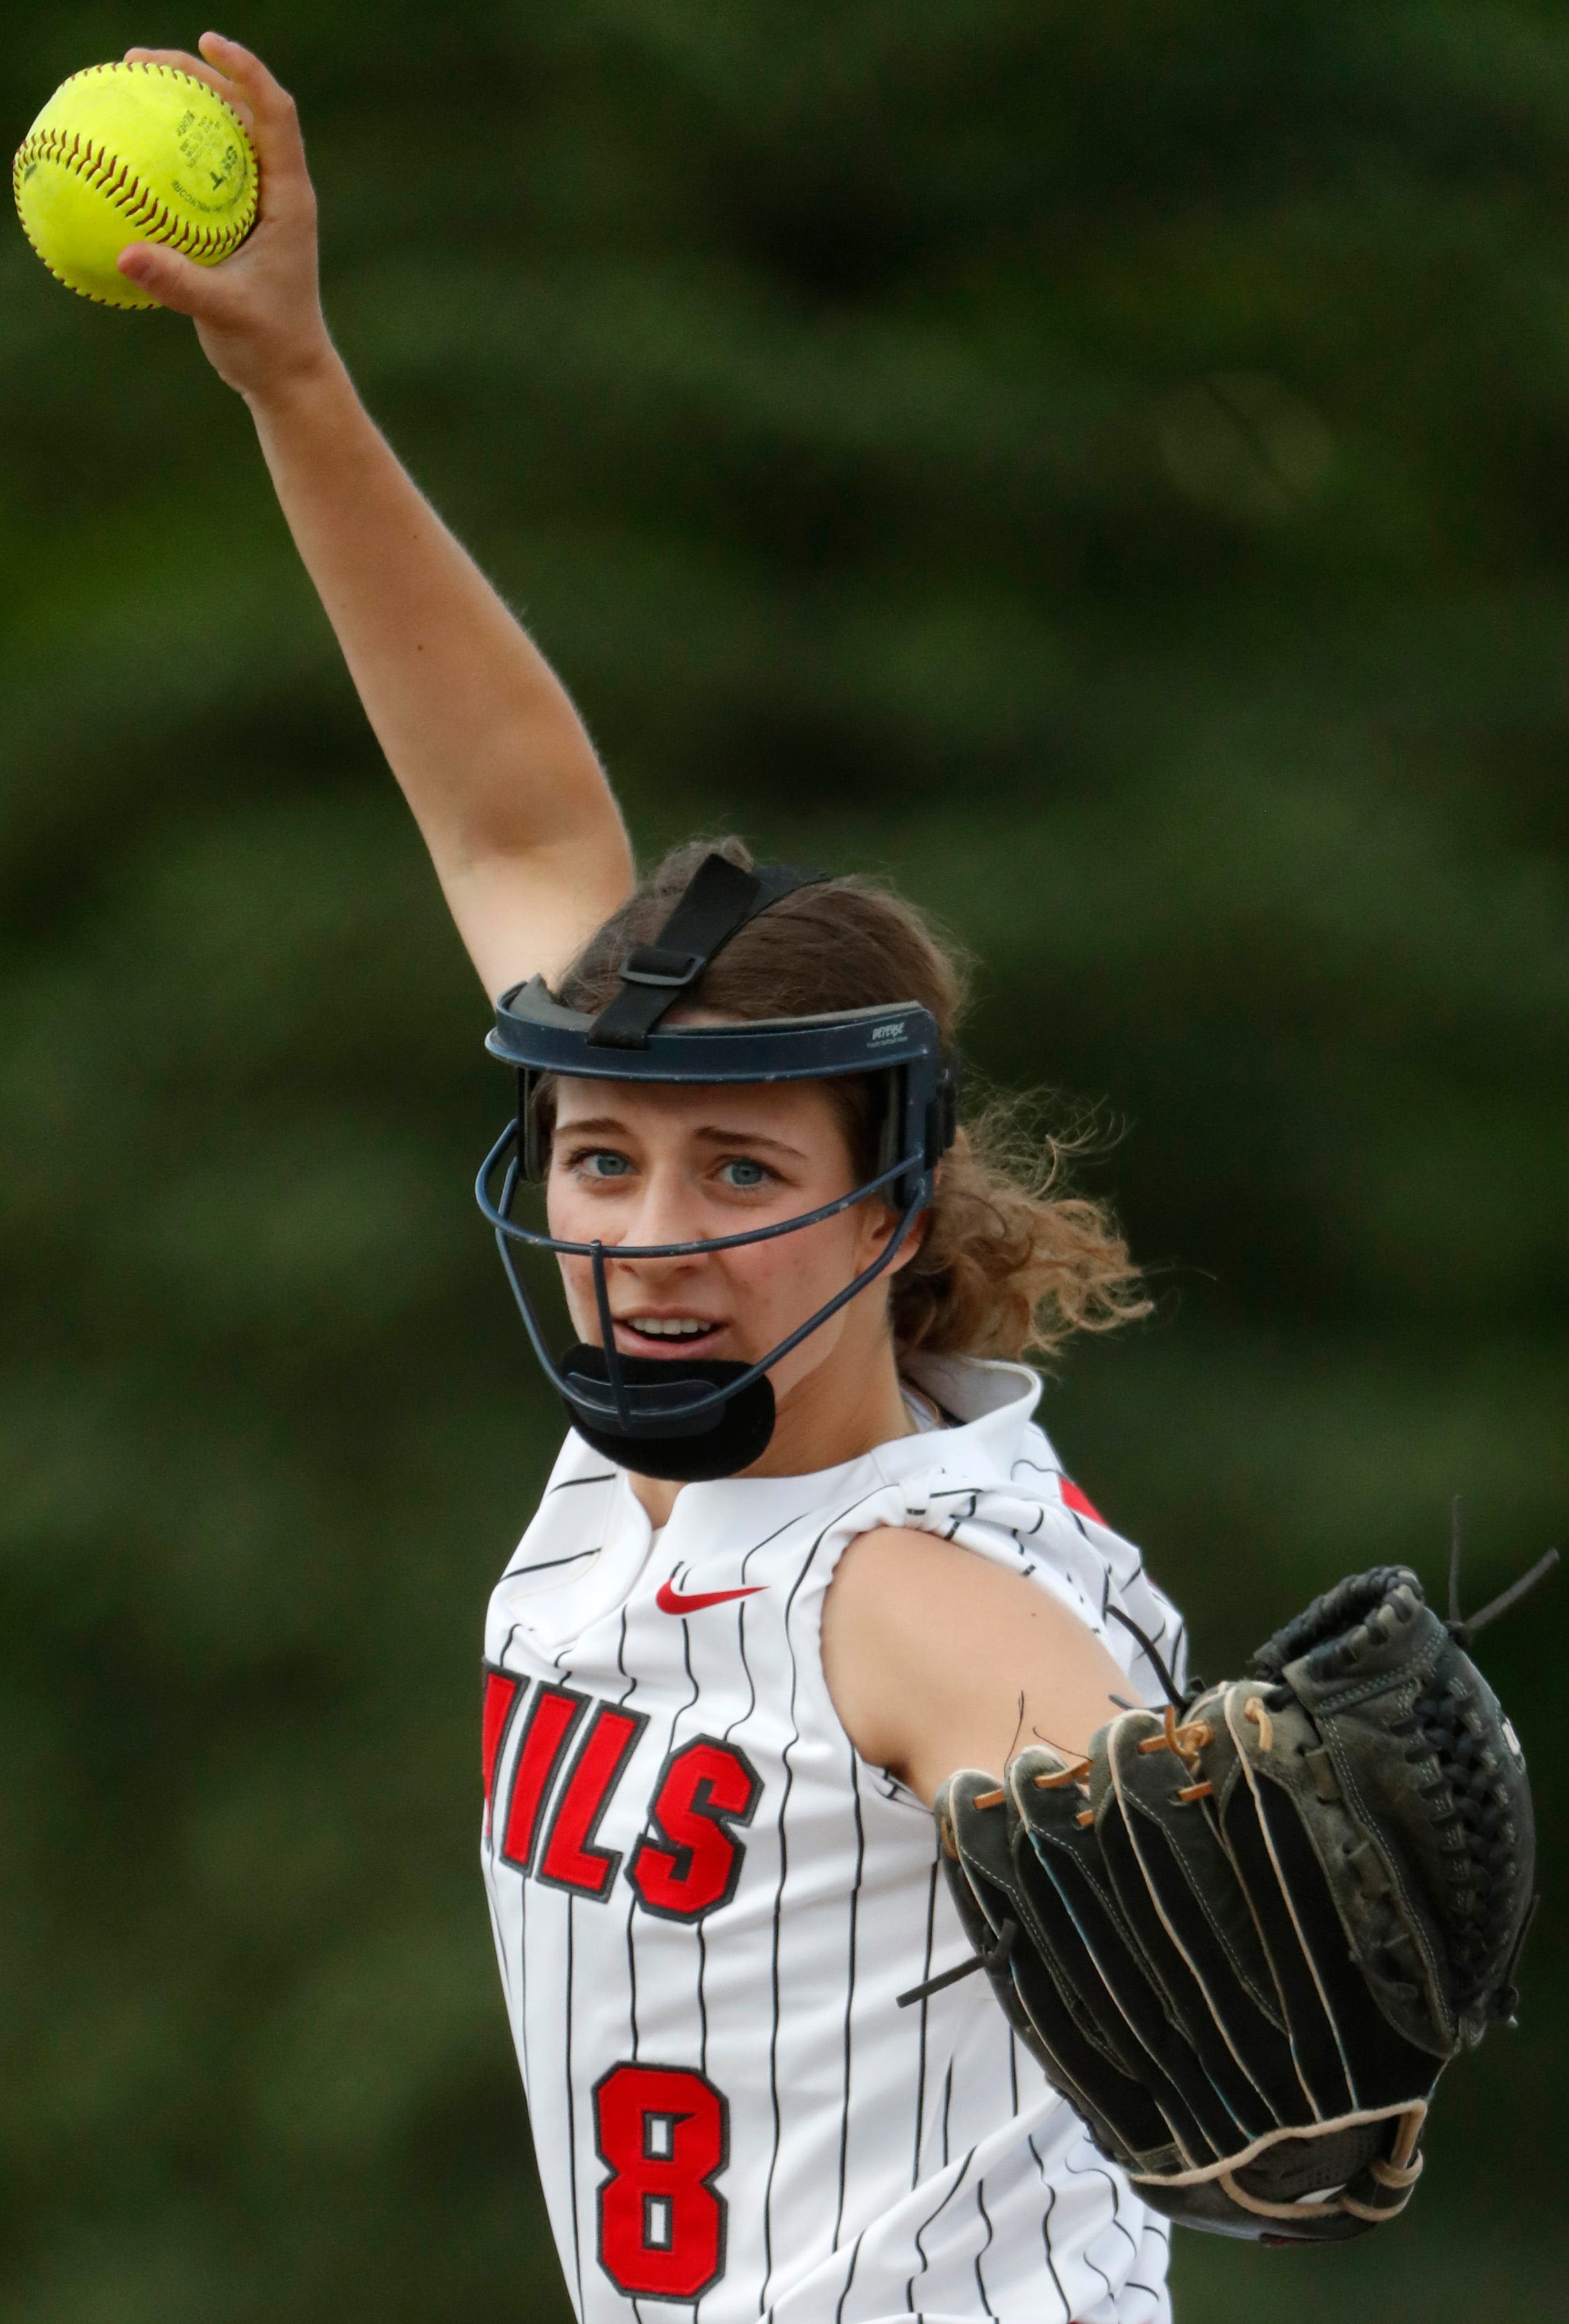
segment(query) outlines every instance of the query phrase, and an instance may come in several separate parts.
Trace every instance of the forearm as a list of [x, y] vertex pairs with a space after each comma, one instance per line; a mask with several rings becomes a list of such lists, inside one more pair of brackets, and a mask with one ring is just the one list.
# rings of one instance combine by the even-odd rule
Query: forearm
[[487, 873], [514, 862], [559, 860], [565, 872], [605, 890], [591, 900], [595, 916], [612, 908], [630, 873], [630, 859], [614, 801], [579, 717], [542, 655], [412, 482], [365, 410], [341, 362], [328, 347], [317, 366], [249, 400], [261, 445], [292, 536], [331, 622], [374, 730], [416, 816], [461, 925], [463, 899]]
[[262, 206], [254, 231], [233, 256], [209, 269], [159, 244], [133, 244], [118, 258], [119, 269], [163, 305], [193, 317], [204, 353], [251, 409], [287, 521], [335, 629], [374, 731], [420, 823], [458, 928], [489, 991], [538, 970], [552, 976], [629, 890], [632, 861], [618, 812], [590, 742], [565, 692], [525, 632], [415, 487], [365, 412], [327, 335], [317, 287], [316, 206], [293, 102], [259, 60], [238, 44], [207, 32], [200, 53], [132, 49], [128, 59], [194, 74], [230, 103], [256, 142], [261, 167]]

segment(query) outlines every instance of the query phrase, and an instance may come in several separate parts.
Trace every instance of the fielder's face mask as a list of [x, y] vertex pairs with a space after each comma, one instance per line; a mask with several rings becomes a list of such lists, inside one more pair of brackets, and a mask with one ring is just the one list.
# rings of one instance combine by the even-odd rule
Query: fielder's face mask
[[[757, 1460], [771, 1439], [776, 1412], [768, 1370], [891, 1266], [932, 1194], [937, 1167], [955, 1135], [955, 1089], [934, 1018], [917, 1004], [872, 1007], [817, 1016], [660, 1030], [661, 1018], [697, 985], [712, 958], [750, 919], [785, 896], [826, 876], [771, 865], [749, 872], [711, 853], [681, 895], [654, 944], [629, 951], [617, 991], [595, 1018], [558, 1004], [539, 976], [503, 995], [486, 1047], [517, 1070], [518, 1111], [481, 1168], [475, 1188], [537, 1357], [579, 1434], [611, 1460], [639, 1473], [683, 1481], [731, 1476]], [[572, 1242], [525, 1227], [512, 1214], [522, 1185], [547, 1177], [549, 1146], [539, 1116], [540, 1083], [546, 1074], [654, 1084], [733, 1084], [875, 1075], [882, 1093], [876, 1172], [844, 1196], [798, 1217], [731, 1236], [651, 1246]], [[606, 1278], [606, 1259], [652, 1259], [721, 1251], [793, 1233], [878, 1194], [898, 1215], [878, 1259], [758, 1361], [628, 1357], [616, 1349]], [[589, 1259], [601, 1340], [552, 1357], [514, 1258], [514, 1245]]]

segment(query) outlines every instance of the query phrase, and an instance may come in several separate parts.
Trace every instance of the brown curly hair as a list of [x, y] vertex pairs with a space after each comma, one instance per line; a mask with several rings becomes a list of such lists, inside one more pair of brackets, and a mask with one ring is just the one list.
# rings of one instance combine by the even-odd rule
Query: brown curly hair
[[[890, 1319], [898, 1351], [1011, 1358], [1053, 1351], [1075, 1332], [1105, 1332], [1149, 1311], [1127, 1246], [1103, 1204], [1066, 1191], [1066, 1168], [1081, 1139], [1034, 1130], [1019, 1105], [996, 1100], [962, 1127], [941, 1167], [924, 1240], [915, 1256], [890, 1282]], [[746, 925], [715, 958], [690, 998], [699, 1007], [739, 1022], [914, 1001], [930, 1011], [949, 1047], [966, 1001], [966, 966], [961, 949], [909, 901], [863, 875], [844, 875], [795, 891]], [[742, 840], [692, 841], [670, 852], [585, 945], [562, 978], [558, 997], [572, 1008], [596, 1012], [618, 988], [620, 966], [632, 946], [652, 941], [705, 855], [715, 852], [748, 869], [753, 858]], [[829, 1080], [860, 1176], [875, 1175], [876, 1093], [872, 1078]]]

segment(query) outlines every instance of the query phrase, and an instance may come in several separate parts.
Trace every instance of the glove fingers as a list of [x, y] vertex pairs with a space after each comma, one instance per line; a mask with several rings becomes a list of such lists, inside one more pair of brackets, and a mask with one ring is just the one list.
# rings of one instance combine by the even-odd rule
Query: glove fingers
[[1127, 2167], [1177, 2171], [1187, 2165], [1191, 2153], [1206, 2153], [1189, 2116], [1149, 2079], [1136, 2080], [1114, 2061], [1103, 2039], [1085, 2034], [1077, 2006], [1066, 2000], [1062, 1985], [1029, 1945], [1024, 1945], [1013, 1963], [1014, 1987], [1029, 2023], [1027, 2043], [1056, 2088], [1061, 2089], [1088, 2123], [1103, 2150]]
[[[1149, 2091], [1121, 2070], [1110, 2047], [1077, 2002], [1070, 2003], [1037, 1949], [1037, 1933], [1029, 1930], [1029, 1903], [1019, 1893], [1011, 1837], [1013, 1812], [1003, 1803], [978, 1809], [975, 1800], [992, 1796], [997, 1787], [991, 1776], [967, 1771], [950, 1779], [937, 1800], [941, 1828], [954, 1850], [944, 1849], [945, 1868], [958, 1912], [1009, 2019], [1052, 2082], [1084, 2117], [1104, 2151], [1121, 2163], [1153, 2156], [1152, 2168], [1181, 2168], [1185, 2158], [1173, 2147], [1171, 2133]], [[1029, 1933], [1001, 1954], [994, 1941], [1011, 1924]]]
[[1125, 1847], [1113, 1840], [1107, 1852], [1121, 1887], [1147, 1895], [1159, 1922], [1166, 1955], [1161, 1976], [1199, 2052], [1223, 2089], [1250, 2138], [1284, 2123], [1309, 2120], [1313, 2110], [1297, 2068], [1271, 1969], [1233, 1864], [1223, 1842], [1214, 1802], [1241, 1778], [1237, 1754], [1213, 1697], [1195, 1706], [1182, 1727], [1170, 1731], [1153, 1713], [1130, 1713], [1109, 1729], [1106, 1749], [1111, 1779], [1098, 1830], [1104, 1846], [1118, 1821], [1127, 1833]]
[[1054, 1962], [1072, 1961], [1084, 2006], [1097, 2015], [1125, 2068], [1150, 2089], [1191, 2168], [1232, 2152], [1255, 2133], [1242, 2131], [1227, 2098], [1183, 2032], [1151, 1970], [1138, 1934], [1122, 1915], [1120, 1896], [1106, 1877], [1098, 1832], [1078, 1826], [1081, 1795], [1075, 1790], [1037, 1788], [1038, 1774], [1055, 1775], [1056, 1762], [1032, 1750], [1020, 1754], [1010, 1769], [1010, 1787], [1020, 1826], [1015, 1846], [1020, 1895], [1029, 1902], [1041, 1950]]
[[1246, 1781], [1235, 1784], [1223, 1804], [1222, 1823], [1224, 1839], [1247, 1891], [1282, 2002], [1295, 2061], [1308, 2099], [1306, 2118], [1326, 2119], [1355, 2107], [1351, 2080], [1336, 2033], [1300, 1937], [1271, 1852], [1254, 1788]]
[[[1375, 2107], [1399, 2102], [1431, 2088], [1440, 2062], [1405, 2040], [1379, 2008], [1352, 1953], [1332, 1889], [1290, 1794], [1268, 1773], [1268, 1757], [1256, 1742], [1246, 1757], [1260, 1825], [1302, 1956], [1313, 1971], [1318, 2018], [1335, 2050], [1335, 2061], [1353, 2108]], [[1371, 1851], [1363, 1879], [1382, 1880], [1382, 1869]], [[1337, 2113], [1344, 2099], [1324, 2110]]]
[[[1101, 1862], [1097, 1840], [1076, 1825], [1081, 1795], [1075, 1790], [1051, 1792], [1043, 1799], [1035, 1787], [1040, 1755], [1027, 1750], [1010, 1766], [1009, 1777], [1017, 1885], [1038, 1946], [1047, 1960], [1061, 1966], [1071, 1991], [1064, 1997], [1077, 2014], [1095, 2025], [1122, 2070], [1142, 2076], [1160, 2052], [1170, 2028], [1159, 1997], [1150, 1987], [1147, 1965], [1120, 1915], [1116, 1897]], [[1055, 1781], [1057, 1765], [1052, 1760], [1044, 1771]]]
[[1214, 2098], [1204, 2116], [1218, 2153], [1233, 2152], [1275, 2125], [1277, 2118], [1237, 2060], [1208, 2004], [1202, 1987], [1161, 1917], [1131, 1839], [1109, 1787], [1096, 1821], [1096, 1834], [1121, 1904], [1169, 2024], [1196, 2064]]

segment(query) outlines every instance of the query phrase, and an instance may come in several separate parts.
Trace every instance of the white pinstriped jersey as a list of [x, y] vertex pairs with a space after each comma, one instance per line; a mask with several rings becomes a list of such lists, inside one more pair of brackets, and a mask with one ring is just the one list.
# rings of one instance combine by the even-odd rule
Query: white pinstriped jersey
[[688, 1484], [657, 1538], [622, 1473], [569, 1434], [537, 1516], [492, 1599], [486, 1637], [484, 1859], [500, 1962], [554, 2235], [584, 2324], [658, 2324], [675, 2302], [697, 2324], [866, 2324], [918, 2315], [932, 2324], [1154, 2324], [1166, 2318], [1167, 2227], [1100, 2156], [1012, 2034], [980, 1976], [900, 2010], [896, 1995], [967, 1955], [940, 1873], [930, 1812], [891, 1776], [859, 1759], [834, 1711], [821, 1668], [820, 1609], [839, 1554], [860, 1532], [893, 1526], [936, 1531], [1055, 1591], [1101, 1636], [1141, 1696], [1158, 1692], [1140, 1652], [1106, 1609], [1118, 1604], [1177, 1663], [1181, 1626], [1130, 1547], [1095, 1517], [1031, 1420], [1039, 1384], [1024, 1368], [955, 1360], [911, 1368], [960, 1425], [895, 1441], [850, 1463], [805, 1476]]

